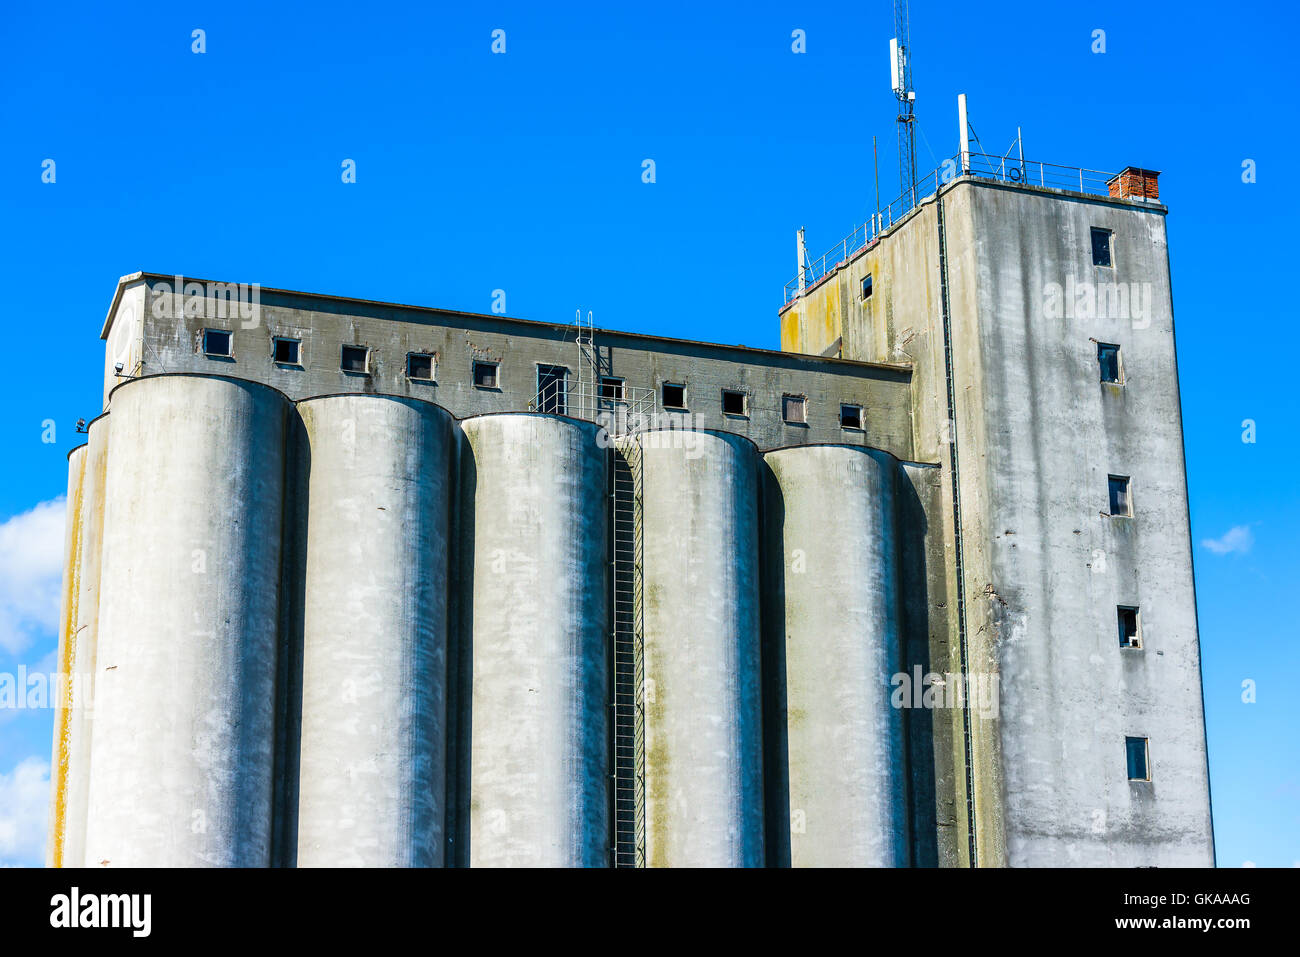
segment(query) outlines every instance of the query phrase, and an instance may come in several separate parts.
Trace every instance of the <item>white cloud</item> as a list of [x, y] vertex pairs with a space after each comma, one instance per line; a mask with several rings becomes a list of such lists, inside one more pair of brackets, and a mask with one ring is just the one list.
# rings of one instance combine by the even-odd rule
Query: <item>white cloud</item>
[[60, 498], [42, 503], [0, 524], [0, 648], [15, 655], [25, 649], [37, 635], [56, 633], [58, 626], [63, 558], [63, 544], [65, 520], [65, 500]]
[[1201, 544], [1212, 552], [1219, 555], [1237, 552], [1244, 554], [1250, 550], [1254, 542], [1253, 535], [1248, 526], [1240, 525], [1230, 529], [1218, 539], [1204, 539]]
[[49, 761], [33, 755], [23, 760], [8, 774], [0, 773], [0, 866], [42, 866], [44, 861], [47, 815], [49, 800]]

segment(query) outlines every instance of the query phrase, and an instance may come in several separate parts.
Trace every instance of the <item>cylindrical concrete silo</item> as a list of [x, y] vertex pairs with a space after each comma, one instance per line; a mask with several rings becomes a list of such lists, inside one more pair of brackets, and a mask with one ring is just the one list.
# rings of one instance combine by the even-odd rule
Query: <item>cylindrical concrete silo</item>
[[275, 680], [287, 399], [272, 388], [245, 381], [195, 375], [163, 375], [128, 381], [113, 392], [110, 402], [112, 449], [108, 458], [94, 713], [94, 751], [90, 772], [85, 862], [92, 866], [265, 866], [270, 862]]
[[468, 862], [473, 866], [606, 866], [609, 852], [608, 732], [607, 451], [598, 444], [598, 429], [590, 423], [541, 414], [505, 414], [474, 417], [461, 423], [469, 448], [461, 455], [462, 563], [460, 587], [473, 593], [466, 606], [462, 686], [471, 689], [461, 719], [469, 725], [470, 754], [461, 764], [468, 791]]
[[[59, 651], [60, 699], [56, 715], [55, 756], [52, 773], [51, 836], [46, 856], [52, 866], [83, 867], [92, 730], [96, 647], [98, 628], [98, 599], [109, 425], [109, 417], [100, 415], [88, 427], [88, 443], [70, 454], [67, 567], [65, 571], [63, 629]], [[74, 469], [79, 478], [75, 492], [72, 481]]]
[[784, 752], [769, 770], [786, 781], [789, 821], [777, 824], [793, 866], [905, 866], [909, 863], [907, 788], [903, 712], [891, 705], [892, 678], [902, 668], [894, 508], [895, 461], [885, 452], [850, 446], [804, 446], [769, 452], [764, 457], [770, 470], [763, 502], [766, 544], [765, 637], [770, 653], [783, 661], [784, 687], [768, 686], [777, 701], [774, 737], [785, 739]]
[[722, 432], [649, 432], [640, 437], [643, 478], [646, 858], [648, 866], [762, 866], [764, 862], [761, 726], [757, 451], [749, 440]]
[[297, 408], [305, 428], [306, 498], [301, 715], [297, 817], [297, 865], [302, 866], [442, 866], [445, 808], [448, 548], [454, 453], [452, 416], [429, 402], [394, 397], [353, 394], [300, 401]]
[[83, 556], [81, 515], [88, 446], [82, 445], [69, 452], [63, 552], [63, 569], [58, 650], [58, 677], [52, 703], [55, 707], [50, 779], [51, 798], [46, 853], [47, 865], [53, 867], [72, 866], [67, 856], [69, 764], [74, 732], [73, 679], [79, 618], [77, 603], [80, 597], [79, 581]]

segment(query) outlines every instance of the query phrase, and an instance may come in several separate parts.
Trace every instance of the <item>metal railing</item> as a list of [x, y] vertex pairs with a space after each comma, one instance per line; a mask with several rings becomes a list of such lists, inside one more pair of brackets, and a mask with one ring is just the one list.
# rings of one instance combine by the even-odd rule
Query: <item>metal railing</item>
[[962, 177], [1091, 194], [1110, 195], [1109, 182], [1116, 174], [1100, 171], [972, 151], [967, 154], [967, 168], [963, 171], [961, 154], [951, 157], [919, 180], [915, 191], [906, 192], [884, 207], [868, 221], [858, 226], [846, 237], [821, 256], [809, 262], [800, 274], [785, 284], [783, 302], [788, 303], [844, 263], [854, 254], [900, 223], [923, 201], [938, 192], [941, 186]]
[[621, 381], [608, 378], [604, 380], [576, 379], [567, 376], [562, 379], [555, 379], [544, 384], [528, 404], [528, 410], [565, 415], [603, 424], [612, 436], [631, 434], [653, 418], [656, 395], [655, 390], [631, 387]]

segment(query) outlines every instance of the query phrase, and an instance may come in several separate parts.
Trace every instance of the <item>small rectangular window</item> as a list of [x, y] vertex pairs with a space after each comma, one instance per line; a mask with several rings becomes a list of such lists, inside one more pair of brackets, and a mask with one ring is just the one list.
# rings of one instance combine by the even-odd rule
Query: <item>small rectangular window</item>
[[232, 336], [229, 331], [209, 329], [205, 329], [203, 333], [203, 348], [204, 354], [211, 357], [226, 358], [232, 357]]
[[783, 421], [789, 424], [806, 424], [806, 398], [802, 396], [784, 395], [782, 401], [782, 415]]
[[550, 365], [537, 365], [537, 411], [561, 415], [567, 414], [567, 382], [568, 368]]
[[664, 383], [662, 387], [662, 403], [664, 408], [686, 409], [686, 388], [684, 384]]
[[412, 352], [407, 354], [407, 377], [412, 380], [425, 381], [434, 381], [434, 358], [433, 354]]
[[472, 374], [474, 387], [488, 389], [499, 389], [499, 364], [494, 362], [475, 360], [473, 363]]
[[605, 400], [616, 401], [622, 401], [624, 397], [624, 379], [611, 376], [601, 376], [600, 381], [600, 398]]
[[1091, 228], [1092, 263], [1097, 266], [1110, 267], [1112, 263], [1111, 252], [1111, 230], [1100, 228]]
[[1114, 344], [1098, 343], [1097, 348], [1097, 353], [1100, 370], [1100, 382], [1122, 384], [1122, 371], [1120, 359], [1120, 347]]
[[747, 416], [747, 397], [744, 392], [724, 389], [722, 393], [722, 410], [725, 415], [741, 417]]
[[1145, 737], [1125, 737], [1128, 780], [1133, 781], [1150, 781], [1149, 754], [1149, 739]]
[[300, 358], [301, 340], [276, 337], [273, 341], [273, 360], [276, 364], [297, 366], [301, 365]]
[[343, 345], [341, 355], [341, 370], [347, 373], [358, 374], [368, 374], [368, 347], [359, 345]]
[[1121, 648], [1141, 649], [1141, 638], [1138, 611], [1137, 607], [1118, 606], [1117, 611], [1119, 640]]
[[872, 275], [868, 274], [861, 281], [861, 287], [860, 298], [864, 300], [872, 295], [873, 285]]
[[841, 426], [843, 429], [862, 430], [862, 407], [858, 405], [841, 404]]
[[1129, 477], [1124, 476], [1108, 475], [1110, 515], [1115, 516], [1132, 516], [1131, 482]]

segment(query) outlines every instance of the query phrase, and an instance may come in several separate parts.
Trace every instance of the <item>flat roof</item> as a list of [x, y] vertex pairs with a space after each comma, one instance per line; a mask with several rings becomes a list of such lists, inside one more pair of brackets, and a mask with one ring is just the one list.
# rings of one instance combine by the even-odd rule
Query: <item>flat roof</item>
[[[962, 185], [966, 185], [1006, 190], [1033, 192], [1047, 197], [1091, 202], [1104, 205], [1121, 206], [1142, 212], [1152, 212], [1166, 216], [1169, 208], [1155, 200], [1119, 197], [1023, 182], [1016, 182], [993, 179], [979, 173], [960, 176], [940, 185], [937, 191], [917, 200], [911, 208], [869, 240], [832, 266], [827, 267], [821, 275], [806, 284], [803, 295], [810, 293], [840, 271], [892, 236], [897, 230], [908, 223], [919, 210], [931, 204], [940, 196]], [[778, 316], [782, 316], [797, 304], [801, 297], [797, 296], [783, 302], [777, 310]], [[1158, 171], [1144, 171], [1134, 167], [1127, 167], [1125, 171], [1147, 172], [1158, 176]], [[1112, 181], [1120, 177], [1123, 173], [1112, 176]]]
[[[574, 331], [573, 323], [558, 323], [392, 302], [284, 289], [259, 285], [259, 292], [341, 304], [404, 310], [433, 315], [460, 317], [477, 323], [509, 324], [550, 330], [564, 334]], [[705, 340], [691, 340], [595, 327], [592, 332], [644, 341], [689, 346], [699, 346], [767, 357], [795, 358], [812, 362], [908, 373], [912, 371], [912, 363], [870, 362], [747, 346], [717, 343]], [[101, 339], [107, 339], [119, 304], [126, 288], [139, 282], [174, 281], [177, 277], [205, 285], [236, 284], [184, 275], [139, 271], [119, 278], [101, 333]]]

